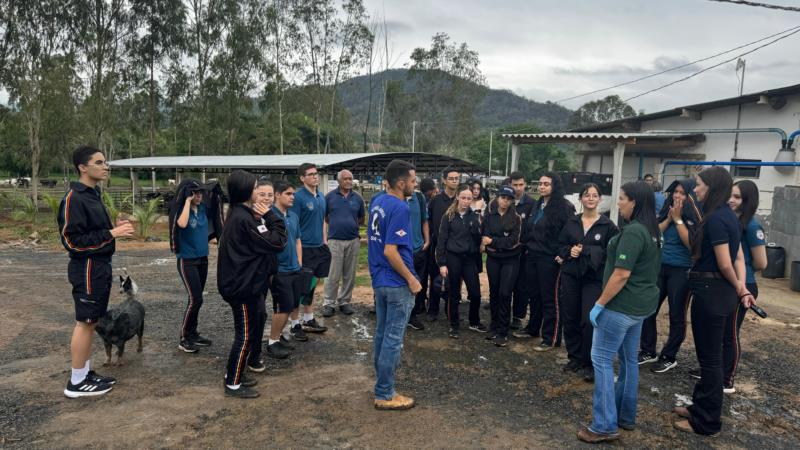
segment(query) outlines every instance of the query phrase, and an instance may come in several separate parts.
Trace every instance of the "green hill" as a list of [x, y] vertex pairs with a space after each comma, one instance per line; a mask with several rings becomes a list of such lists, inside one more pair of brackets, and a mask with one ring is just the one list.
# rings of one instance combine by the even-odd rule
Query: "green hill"
[[[506, 90], [500, 90], [483, 87], [485, 94], [475, 113], [475, 120], [481, 128], [493, 128], [522, 123], [535, 123], [545, 130], [555, 131], [565, 129], [572, 111], [559, 105], [548, 102], [542, 103], [527, 99]], [[369, 77], [364, 75], [349, 79], [341, 84], [337, 93], [343, 105], [350, 113], [352, 126], [363, 126], [369, 105]], [[416, 83], [421, 82], [420, 77], [408, 78], [408, 69], [392, 69], [384, 72], [373, 74], [373, 103], [371, 124], [377, 124], [377, 112], [382, 94], [381, 80], [404, 81], [406, 93], [414, 93]]]

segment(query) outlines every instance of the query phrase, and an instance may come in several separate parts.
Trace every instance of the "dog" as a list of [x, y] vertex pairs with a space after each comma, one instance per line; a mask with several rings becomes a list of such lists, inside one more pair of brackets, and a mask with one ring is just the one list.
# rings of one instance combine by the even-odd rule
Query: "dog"
[[120, 293], [126, 294], [126, 299], [116, 307], [109, 309], [104, 317], [100, 319], [96, 328], [96, 332], [103, 340], [108, 360], [102, 365], [107, 366], [112, 364], [112, 345], [117, 347], [117, 361], [114, 365], [123, 366], [122, 359], [126, 342], [138, 335], [138, 343], [137, 352], [142, 352], [143, 346], [142, 341], [144, 329], [145, 308], [136, 298], [138, 286], [128, 274], [126, 269], [122, 269], [123, 275], [119, 275], [120, 285]]

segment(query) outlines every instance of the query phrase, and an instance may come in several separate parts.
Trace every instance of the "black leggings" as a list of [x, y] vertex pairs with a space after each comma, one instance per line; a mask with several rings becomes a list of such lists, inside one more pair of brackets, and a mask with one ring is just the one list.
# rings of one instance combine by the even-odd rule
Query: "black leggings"
[[448, 285], [448, 307], [447, 311], [451, 327], [458, 329], [460, 320], [459, 313], [459, 309], [461, 285], [462, 278], [466, 286], [470, 303], [469, 310], [469, 325], [476, 325], [480, 323], [479, 311], [480, 309], [480, 285], [477, 266], [474, 255], [468, 254], [459, 255], [448, 251], [447, 255]]
[[594, 329], [589, 319], [589, 313], [603, 290], [601, 280], [583, 279], [562, 271], [560, 283], [563, 330], [563, 336], [569, 360], [586, 367], [592, 367], [591, 357], [592, 339]]
[[666, 297], [669, 307], [669, 334], [660, 354], [661, 358], [674, 361], [686, 334], [687, 327], [686, 318], [690, 295], [687, 269], [662, 264], [658, 280], [659, 292], [659, 301], [656, 311], [643, 322], [640, 345], [641, 351], [652, 355], [656, 355], [657, 326], [656, 322], [658, 313]]
[[[725, 384], [733, 385], [737, 367], [741, 354], [740, 337], [740, 330], [748, 308], [746, 308], [739, 302], [734, 314], [726, 320], [723, 341], [723, 362], [724, 380]], [[758, 286], [754, 283], [748, 283], [746, 286], [749, 292], [757, 299], [758, 295]]]
[[206, 283], [208, 270], [208, 260], [206, 256], [199, 258], [177, 258], [177, 267], [179, 274], [188, 294], [188, 300], [181, 327], [180, 338], [190, 340], [198, 335], [197, 328], [199, 311], [203, 303], [203, 291]]
[[490, 333], [506, 338], [508, 334], [511, 311], [511, 298], [515, 285], [518, 274], [519, 266], [519, 257], [515, 256], [504, 258], [496, 258], [488, 256], [486, 262], [487, 275], [489, 283], [491, 320], [490, 329]]
[[232, 308], [234, 327], [234, 340], [228, 357], [225, 380], [227, 385], [239, 385], [254, 342], [256, 341], [257, 325], [258, 320], [257, 315], [259, 298], [243, 302], [226, 300]]
[[261, 358], [262, 347], [264, 330], [267, 316], [265, 301], [265, 296], [261, 296], [254, 306], [253, 315], [252, 314], [253, 322], [249, 355], [247, 360], [250, 365], [257, 366]]
[[560, 346], [561, 336], [561, 324], [559, 298], [557, 293], [560, 271], [560, 266], [555, 261], [553, 255], [541, 255], [529, 253], [526, 259], [526, 273], [531, 301], [531, 315], [527, 327], [527, 332], [533, 336], [537, 336], [541, 333], [542, 341], [551, 346]]

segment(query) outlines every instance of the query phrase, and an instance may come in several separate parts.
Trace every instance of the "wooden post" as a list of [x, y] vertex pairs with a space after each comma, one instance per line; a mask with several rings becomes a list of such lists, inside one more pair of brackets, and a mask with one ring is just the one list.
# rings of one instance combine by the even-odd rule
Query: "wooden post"
[[618, 222], [619, 213], [617, 205], [617, 200], [620, 191], [622, 178], [622, 170], [626, 143], [618, 142], [614, 148], [613, 159], [612, 199], [612, 202], [610, 212], [610, 218], [616, 225]]
[[519, 147], [517, 143], [512, 141], [511, 148], [511, 153], [510, 172], [518, 171], [519, 157]]
[[136, 201], [136, 191], [135, 193], [136, 185], [136, 175], [133, 168], [130, 169], [130, 174], [131, 192], [132, 190], [131, 199], [132, 205], [134, 205], [135, 207]]

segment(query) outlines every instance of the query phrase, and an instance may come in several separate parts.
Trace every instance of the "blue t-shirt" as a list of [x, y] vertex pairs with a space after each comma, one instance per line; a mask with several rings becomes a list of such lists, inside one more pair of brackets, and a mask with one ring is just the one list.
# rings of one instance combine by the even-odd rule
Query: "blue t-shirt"
[[297, 216], [292, 210], [288, 210], [285, 216], [277, 207], [273, 206], [272, 211], [285, 222], [287, 235], [287, 243], [283, 251], [277, 254], [278, 268], [278, 273], [289, 273], [299, 271], [301, 268], [298, 258], [296, 245], [296, 241], [301, 238], [301, 230], [299, 224], [299, 220]]
[[654, 192], [655, 204], [655, 211], [657, 212], [661, 210], [665, 202], [666, 198], [663, 192], [657, 191]]
[[365, 216], [364, 201], [360, 195], [352, 190], [346, 198], [338, 188], [330, 192], [325, 196], [326, 204], [326, 216], [328, 220], [328, 238], [339, 240], [351, 240], [359, 238], [359, 220]]
[[691, 251], [683, 244], [680, 238], [677, 227], [674, 223], [670, 223], [668, 227], [663, 234], [663, 243], [661, 257], [662, 264], [675, 267], [686, 268], [692, 267]]
[[742, 236], [741, 243], [745, 262], [746, 274], [746, 283], [751, 284], [756, 284], [755, 274], [752, 265], [752, 256], [751, 247], [766, 246], [765, 235], [762, 226], [754, 216], [748, 224]]
[[303, 247], [319, 247], [323, 245], [323, 226], [326, 209], [326, 201], [318, 188], [315, 196], [303, 186], [296, 190], [294, 203], [291, 209], [299, 218], [300, 229], [302, 237], [301, 239]]
[[706, 215], [706, 220], [703, 226], [703, 237], [700, 257], [695, 263], [691, 270], [701, 272], [718, 272], [719, 268], [714, 250], [714, 246], [727, 243], [729, 245], [730, 261], [734, 263], [740, 245], [741, 233], [738, 219], [735, 214], [729, 206], [725, 204], [709, 215]]
[[427, 203], [422, 193], [414, 192], [411, 197], [407, 200], [409, 208], [411, 224], [411, 229], [413, 249], [414, 253], [415, 253], [421, 250], [424, 244], [424, 237], [422, 233], [422, 221], [427, 222], [428, 218], [427, 209]]
[[373, 194], [371, 198], [368, 206], [368, 210], [371, 210], [374, 202], [376, 199], [387, 193], [384, 189]]
[[393, 269], [384, 255], [384, 248], [386, 244], [397, 245], [399, 253], [406, 267], [416, 276], [413, 266], [413, 254], [412, 249], [410, 216], [408, 203], [392, 195], [384, 195], [373, 199], [368, 219], [367, 233], [368, 239], [368, 261], [373, 288], [382, 287], [398, 287], [407, 286], [407, 282]]
[[178, 245], [179, 251], [177, 255], [178, 258], [187, 259], [199, 258], [208, 256], [208, 220], [205, 205], [201, 203], [198, 207], [196, 212], [190, 209], [189, 219], [186, 228], [175, 227], [178, 231]]

